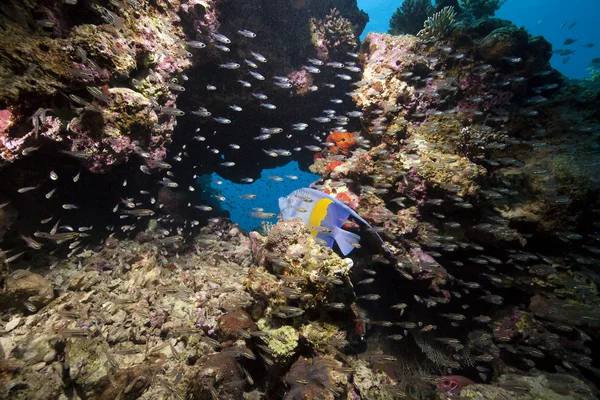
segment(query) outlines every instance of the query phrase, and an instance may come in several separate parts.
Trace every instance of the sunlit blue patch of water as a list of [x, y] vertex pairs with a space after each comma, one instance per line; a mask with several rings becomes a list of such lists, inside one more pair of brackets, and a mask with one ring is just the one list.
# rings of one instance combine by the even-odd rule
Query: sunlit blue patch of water
[[[598, 17], [600, 13], [600, 0], [580, 0], [572, 2], [566, 2], [562, 0], [508, 0], [496, 13], [496, 17], [509, 20], [519, 27], [524, 27], [531, 35], [541, 35], [553, 45], [553, 49], [570, 49], [576, 52], [567, 59], [563, 56], [555, 55], [551, 59], [552, 66], [569, 78], [580, 79], [589, 76], [588, 67], [592, 58], [599, 57], [598, 52], [600, 45], [600, 31], [597, 27]], [[358, 0], [358, 6], [369, 14], [370, 20], [361, 36], [363, 40], [368, 32], [387, 32], [389, 28], [389, 21], [393, 13], [403, 2], [398, 0]], [[567, 38], [578, 39], [571, 45], [562, 44]], [[594, 43], [596, 47], [583, 47], [588, 43]], [[568, 27], [575, 23], [571, 29]]]
[[[273, 223], [277, 222], [277, 217], [265, 220], [256, 218], [251, 215], [255, 208], [263, 208], [265, 213], [279, 214], [278, 198], [286, 195], [299, 188], [306, 187], [319, 179], [318, 175], [300, 170], [299, 165], [295, 160], [283, 166], [262, 170], [260, 178], [249, 184], [235, 183], [222, 178], [216, 173], [199, 177], [197, 182], [201, 189], [201, 195], [203, 203], [218, 207], [229, 212], [231, 220], [246, 231], [257, 230], [261, 228], [261, 221], [267, 221]], [[247, 200], [239, 197], [248, 194], [256, 194], [256, 198]], [[213, 196], [224, 196], [227, 200], [221, 203]], [[284, 181], [278, 182], [271, 177], [281, 177]], [[285, 176], [297, 176], [297, 181]]]

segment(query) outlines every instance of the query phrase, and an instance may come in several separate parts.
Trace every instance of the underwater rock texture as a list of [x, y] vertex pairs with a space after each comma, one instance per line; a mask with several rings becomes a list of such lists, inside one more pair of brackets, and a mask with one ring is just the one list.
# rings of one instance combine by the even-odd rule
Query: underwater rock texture
[[[89, 251], [79, 257], [77, 261], [58, 261], [51, 271], [43, 271], [45, 277], [23, 270], [17, 271], [7, 278], [1, 295], [3, 308], [20, 313], [5, 324], [6, 333], [0, 337], [0, 344], [4, 357], [2, 369], [7, 371], [12, 387], [5, 382], [4, 387], [8, 394], [42, 399], [59, 398], [61, 391], [75, 384], [87, 398], [117, 397], [127, 391], [132, 398], [159, 398], [174, 393], [194, 392], [197, 383], [190, 378], [197, 373], [190, 365], [197, 360], [199, 368], [210, 368], [204, 358], [221, 346], [213, 337], [217, 336], [220, 320], [238, 307], [248, 306], [250, 298], [242, 289], [250, 259], [248, 241], [238, 231], [218, 237], [208, 230], [188, 247], [184, 257], [175, 257], [174, 245], [154, 239], [144, 244], [128, 241], [95, 252]], [[178, 374], [184, 374], [185, 385], [168, 383]], [[167, 371], [178, 371], [171, 377], [162, 374]], [[68, 382], [61, 380], [67, 370]], [[162, 384], [151, 386], [157, 378]], [[24, 308], [29, 302], [36, 307]], [[219, 377], [214, 386], [223, 383]], [[236, 358], [229, 356], [234, 364]], [[211, 375], [205, 371], [203, 377]]]

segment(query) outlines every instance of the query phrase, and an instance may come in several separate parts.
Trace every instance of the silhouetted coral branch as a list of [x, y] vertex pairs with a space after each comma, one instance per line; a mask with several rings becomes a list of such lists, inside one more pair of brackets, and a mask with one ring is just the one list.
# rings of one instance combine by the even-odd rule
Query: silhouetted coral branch
[[417, 34], [425, 20], [430, 16], [433, 10], [430, 0], [405, 0], [402, 4], [393, 14], [390, 20], [390, 26], [389, 33], [393, 35], [408, 34]]
[[477, 18], [488, 17], [493, 16], [498, 9], [507, 1], [505, 0], [459, 0], [460, 7], [469, 14]]

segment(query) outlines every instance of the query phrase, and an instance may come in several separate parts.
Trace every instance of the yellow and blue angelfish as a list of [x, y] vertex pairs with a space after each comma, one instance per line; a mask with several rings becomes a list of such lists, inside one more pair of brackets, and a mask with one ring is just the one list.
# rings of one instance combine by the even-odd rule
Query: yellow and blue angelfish
[[[279, 206], [283, 220], [291, 220], [297, 218], [301, 218], [307, 226], [311, 228], [312, 235], [324, 241], [329, 247], [333, 247], [334, 240], [345, 257], [355, 248], [359, 247], [360, 236], [341, 228], [350, 215], [371, 228], [368, 222], [358, 215], [354, 210], [328, 194], [309, 188], [301, 188], [284, 197], [279, 198]], [[376, 233], [386, 249], [383, 239]]]

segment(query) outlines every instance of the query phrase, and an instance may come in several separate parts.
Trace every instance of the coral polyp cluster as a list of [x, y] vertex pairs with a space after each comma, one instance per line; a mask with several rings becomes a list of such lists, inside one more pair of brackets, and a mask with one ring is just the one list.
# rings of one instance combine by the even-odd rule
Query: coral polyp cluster
[[340, 11], [334, 8], [330, 12], [324, 19], [313, 19], [311, 22], [313, 41], [317, 47], [321, 49], [321, 56], [326, 56], [330, 53], [340, 52], [339, 53], [350, 51], [355, 48], [358, 40], [354, 26], [351, 21], [340, 15]]

